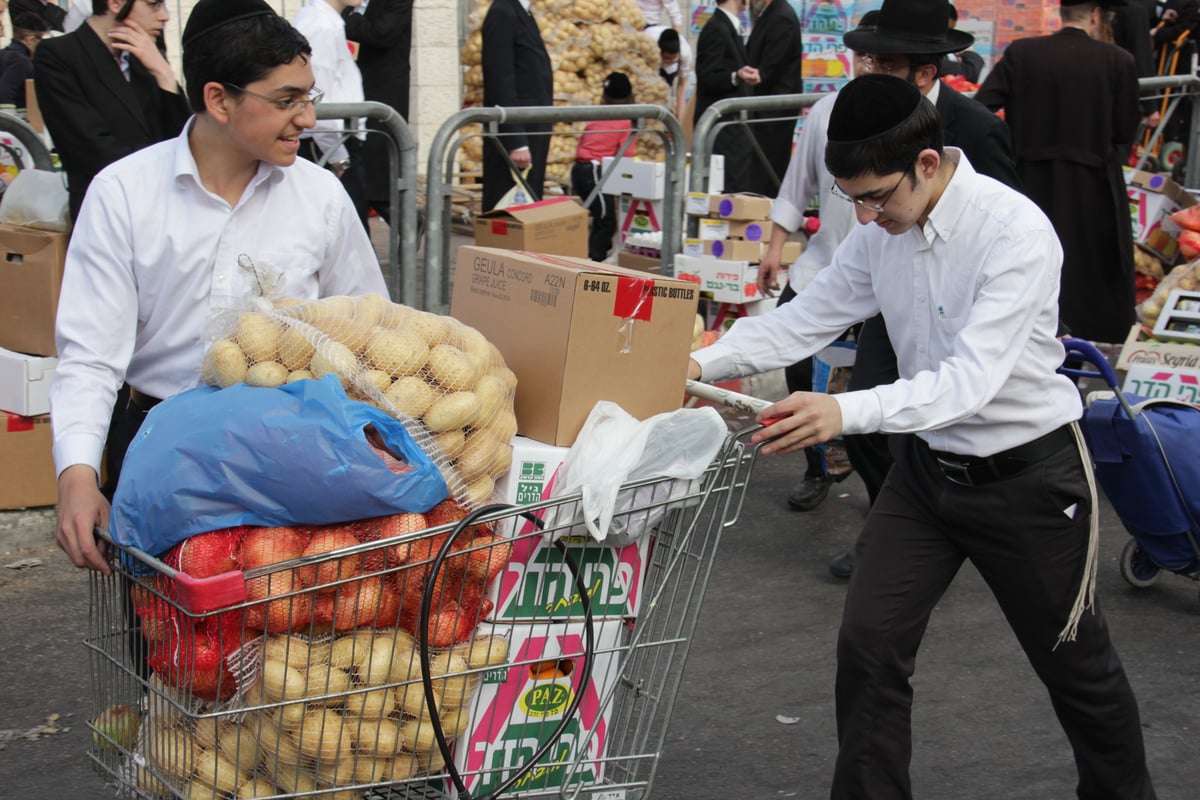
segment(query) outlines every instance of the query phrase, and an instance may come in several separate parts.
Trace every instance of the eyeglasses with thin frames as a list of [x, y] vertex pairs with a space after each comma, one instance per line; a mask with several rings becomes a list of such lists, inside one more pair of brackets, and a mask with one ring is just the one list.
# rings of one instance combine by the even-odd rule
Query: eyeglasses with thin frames
[[863, 66], [866, 72], [882, 74], [892, 74], [904, 70], [909, 64], [892, 61], [880, 62], [880, 55], [868, 53], [856, 53], [854, 54]]
[[314, 88], [305, 99], [280, 99], [261, 94], [230, 83], [225, 83], [227, 87], [262, 100], [271, 104], [291, 115], [301, 114], [311, 106], [315, 107], [321, 102], [324, 96], [324, 92]]
[[888, 201], [900, 185], [913, 169], [911, 164], [902, 174], [894, 186], [881, 198], [873, 200], [852, 197], [839, 187], [835, 180], [831, 186], [831, 193], [842, 200], [850, 202], [876, 214], [882, 213]]

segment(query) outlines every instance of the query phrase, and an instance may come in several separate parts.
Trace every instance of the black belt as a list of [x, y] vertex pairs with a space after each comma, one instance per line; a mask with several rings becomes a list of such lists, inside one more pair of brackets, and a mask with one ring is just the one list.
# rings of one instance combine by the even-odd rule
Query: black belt
[[129, 403], [144, 414], [149, 412], [152, 408], [161, 402], [160, 398], [155, 398], [130, 387], [129, 392]]
[[1069, 446], [1075, 446], [1075, 438], [1068, 424], [1025, 444], [985, 457], [968, 456], [928, 449], [948, 481], [964, 486], [975, 486], [1011, 476], [1031, 465], [1059, 452]]

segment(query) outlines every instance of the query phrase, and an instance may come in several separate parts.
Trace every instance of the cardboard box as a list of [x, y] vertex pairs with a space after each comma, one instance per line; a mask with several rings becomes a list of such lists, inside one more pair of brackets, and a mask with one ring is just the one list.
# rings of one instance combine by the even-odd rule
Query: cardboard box
[[709, 216], [712, 202], [712, 196], [706, 193], [694, 192], [689, 192], [686, 197], [685, 202], [685, 213], [692, 216], [697, 216], [704, 217]]
[[60, 293], [68, 234], [43, 231], [4, 224], [0, 224], [0, 305], [0, 346], [18, 352], [44, 356], [57, 355], [54, 336], [56, 312]]
[[1171, 398], [1194, 404], [1200, 404], [1200, 370], [1177, 369], [1168, 367], [1136, 363], [1129, 366], [1122, 388], [1124, 392], [1146, 398]]
[[703, 241], [715, 241], [729, 238], [730, 234], [730, 226], [728, 221], [710, 218], [700, 218], [698, 222], [697, 230], [698, 238]]
[[729, 237], [754, 242], [769, 243], [773, 230], [773, 223], [767, 219], [758, 221], [730, 221], [729, 226]]
[[1133, 169], [1127, 167], [1123, 170], [1126, 183], [1135, 240], [1141, 243], [1168, 263], [1173, 263], [1178, 253], [1178, 246], [1174, 236], [1179, 233], [1179, 228], [1166, 217], [1184, 208], [1196, 205], [1197, 199], [1167, 176]]
[[781, 265], [787, 266], [795, 262], [803, 252], [804, 246], [801, 242], [789, 241], [784, 243], [781, 253], [780, 261]]
[[57, 363], [57, 358], [33, 356], [14, 352], [0, 347], [0, 411], [26, 416], [35, 416], [49, 413], [49, 392], [52, 379]]
[[[597, 786], [603, 777], [612, 709], [616, 703], [617, 682], [623, 666], [625, 629], [622, 621], [606, 621], [595, 624], [595, 649], [588, 684], [582, 684], [585, 637], [583, 625], [480, 625], [477, 635], [507, 636], [509, 643], [508, 664], [486, 671], [473, 699], [467, 732], [455, 742], [455, 762], [472, 797], [479, 797], [495, 789], [529, 761], [562, 722], [573, 697], [583, 697], [574, 718], [566, 726], [557, 744], [540, 763], [510, 788], [514, 794], [571, 796], [571, 786]], [[552, 661], [557, 662], [557, 669], [534, 670]], [[583, 797], [602, 797], [584, 789]], [[451, 799], [458, 796], [451, 786]]]
[[469, 246], [459, 248], [450, 314], [483, 333], [498, 348], [518, 379], [515, 406], [520, 434], [551, 444], [571, 445], [597, 400], [612, 400], [638, 419], [679, 408], [699, 295], [696, 285], [667, 277], [576, 259]]
[[725, 260], [746, 261], [756, 265], [760, 260], [764, 251], [763, 243], [756, 241], [748, 241], [737, 239], [728, 239], [708, 242], [710, 255]]
[[620, 267], [657, 274], [662, 274], [662, 256], [653, 256], [630, 252], [626, 250], [620, 250], [617, 254], [617, 263]]
[[1200, 344], [1200, 292], [1175, 289], [1168, 294], [1153, 328], [1153, 338], [1196, 344]]
[[29, 417], [12, 414], [0, 414], [0, 509], [51, 506], [57, 504], [57, 485], [52, 453], [52, 440], [50, 420], [48, 416]]
[[1146, 364], [1193, 370], [1200, 370], [1200, 345], [1170, 343], [1154, 340], [1141, 325], [1134, 324], [1119, 354], [1116, 368], [1126, 370], [1135, 364]]
[[475, 218], [475, 245], [550, 254], [586, 257], [589, 226], [588, 211], [572, 197], [560, 197], [529, 204], [486, 212]]
[[730, 261], [716, 258], [710, 255], [697, 257], [681, 254], [675, 258], [676, 276], [685, 275], [697, 275], [700, 279], [699, 283], [702, 291], [709, 292], [715, 302], [738, 304], [757, 302], [762, 299], [757, 286], [758, 267], [743, 261]]
[[726, 219], [750, 221], [760, 221], [768, 218], [773, 203], [773, 199], [754, 195], [738, 194], [728, 194], [726, 195], [713, 195], [710, 202], [710, 213], [722, 219]]
[[[665, 194], [665, 179], [666, 163], [647, 161], [634, 158], [621, 158], [617, 167], [602, 184], [602, 191], [607, 194], [616, 195], [629, 195], [639, 199], [661, 200]], [[602, 172], [607, 172], [615, 158], [606, 156], [602, 161]]]

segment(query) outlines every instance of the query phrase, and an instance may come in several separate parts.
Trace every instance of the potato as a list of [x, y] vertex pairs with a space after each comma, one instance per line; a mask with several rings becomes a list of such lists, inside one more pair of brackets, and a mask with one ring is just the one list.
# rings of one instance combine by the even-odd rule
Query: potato
[[471, 432], [466, 438], [466, 442], [462, 453], [455, 462], [455, 466], [461, 478], [469, 484], [481, 475], [489, 474], [498, 448], [506, 445], [498, 440], [492, 432], [485, 429]]
[[449, 344], [440, 344], [430, 349], [425, 367], [430, 377], [439, 384], [447, 389], [459, 391], [470, 389], [480, 377], [481, 368], [460, 350]]
[[315, 347], [308, 338], [309, 333], [298, 326], [292, 326], [283, 331], [278, 341], [278, 356], [280, 361], [291, 370], [307, 369], [315, 352]]
[[211, 375], [217, 386], [225, 388], [241, 382], [245, 377], [247, 370], [247, 366], [244, 354], [238, 344], [231, 340], [226, 339], [215, 342], [210, 349], [207, 358], [208, 363], [204, 371], [206, 375]]
[[465, 493], [465, 499], [469, 502], [477, 505], [481, 505], [487, 502], [490, 498], [495, 489], [494, 479], [489, 476], [485, 475], [478, 478], [467, 486]]
[[406, 306], [394, 303], [390, 303], [383, 311], [379, 320], [376, 324], [381, 327], [396, 330], [403, 330], [407, 325], [412, 316], [417, 312]]
[[473, 390], [480, 400], [480, 410], [475, 419], [469, 424], [473, 427], [482, 427], [488, 424], [503, 410], [511, 410], [512, 406], [511, 397], [511, 390], [505, 387], [500, 378], [492, 374], [485, 374], [475, 383]]
[[348, 672], [341, 668], [326, 664], [315, 664], [305, 672], [306, 686], [306, 696], [312, 702], [313, 698], [329, 696], [326, 700], [320, 701], [332, 705], [337, 705], [342, 701], [342, 697], [351, 687], [353, 682]]
[[289, 374], [287, 367], [276, 361], [262, 361], [249, 367], [244, 378], [244, 382], [249, 385], [258, 387], [271, 388], [283, 385], [287, 381]]
[[506, 366], [492, 367], [487, 374], [496, 377], [507, 390], [510, 391], [515, 390], [518, 380], [514, 372]]
[[[246, 730], [258, 741], [261, 757], [259, 762], [272, 771], [276, 778], [284, 772], [293, 771], [295, 767], [303, 762], [304, 758], [292, 737], [286, 733], [278, 717], [273, 713], [263, 713], [260, 718], [261, 723], [254, 726], [246, 725]], [[280, 768], [275, 772], [276, 763]]]
[[276, 357], [284, 329], [281, 323], [262, 313], [248, 312], [240, 315], [236, 324], [235, 339], [245, 355], [253, 362], [270, 361]]
[[[423, 713], [426, 703], [423, 684], [419, 677], [419, 663], [414, 665], [412, 682], [402, 684], [395, 688], [397, 700], [397, 708], [405, 714], [412, 716], [418, 716]], [[406, 741], [411, 742], [406, 737]]]
[[261, 777], [250, 777], [245, 780], [237, 789], [235, 796], [238, 800], [250, 800], [254, 798], [266, 798], [276, 796], [278, 791], [274, 783]]
[[263, 658], [278, 660], [298, 669], [306, 669], [312, 664], [327, 662], [330, 648], [328, 644], [319, 644], [315, 645], [303, 638], [293, 635], [276, 634], [268, 637], [263, 646]]
[[294, 735], [300, 752], [309, 757], [324, 760], [332, 760], [343, 756], [352, 757], [352, 739], [341, 715], [329, 710], [315, 710], [308, 713], [299, 729]]
[[485, 427], [485, 428], [493, 433], [499, 441], [509, 443], [517, 435], [518, 425], [516, 418], [511, 409], [505, 408], [492, 419]]
[[511, 467], [513, 458], [513, 449], [511, 445], [505, 444], [500, 444], [494, 451], [494, 455], [493, 460], [487, 472], [495, 478], [507, 473]]
[[472, 391], [459, 391], [437, 399], [421, 417], [431, 432], [439, 433], [456, 428], [461, 428], [471, 419], [478, 415], [479, 399]]
[[303, 320], [312, 324], [325, 324], [332, 320], [353, 318], [355, 311], [355, 301], [352, 297], [341, 295], [339, 296], [330, 296], [304, 305], [297, 308], [298, 315]]
[[376, 720], [363, 720], [353, 731], [358, 751], [380, 756], [393, 756], [403, 748], [403, 739], [398, 725], [390, 719], [378, 719]]
[[392, 305], [389, 299], [379, 294], [370, 293], [358, 297], [355, 302], [355, 318], [371, 326], [377, 326], [389, 311]]
[[464, 659], [470, 669], [477, 670], [501, 665], [507, 662], [509, 645], [508, 640], [500, 636], [485, 635], [454, 646], [449, 652]]
[[396, 694], [390, 687], [366, 692], [357, 692], [346, 695], [344, 703], [344, 714], [351, 716], [360, 717], [370, 720], [377, 719], [389, 716], [396, 709]]
[[458, 457], [463, 451], [466, 440], [465, 434], [461, 428], [455, 428], [435, 435], [435, 439], [439, 447], [447, 459], [453, 459]]
[[443, 701], [449, 705], [460, 705], [473, 693], [478, 678], [467, 673], [470, 667], [463, 657], [451, 651], [433, 654], [430, 660], [431, 674], [435, 676], [433, 683]]
[[290, 384], [302, 380], [311, 380], [315, 379], [313, 373], [306, 369], [301, 369], [289, 373], [285, 383]]
[[318, 348], [311, 361], [311, 371], [319, 378], [331, 374], [338, 375], [344, 386], [359, 370], [357, 359], [352, 351], [345, 345], [339, 342], [327, 341]]
[[424, 366], [429, 355], [429, 348], [424, 339], [417, 334], [400, 332], [383, 328], [375, 328], [366, 347], [366, 355], [374, 367], [385, 372], [392, 377], [397, 378], [415, 374]]
[[404, 330], [418, 335], [423, 338], [430, 348], [448, 341], [451, 328], [450, 322], [445, 318], [428, 312], [414, 311], [404, 318]]
[[220, 727], [218, 735], [218, 749], [222, 756], [237, 767], [240, 772], [247, 775], [253, 773], [259, 755], [256, 742], [250, 733], [239, 726], [229, 723], [225, 723]]
[[273, 702], [284, 700], [300, 700], [305, 698], [307, 681], [303, 672], [278, 659], [272, 658], [266, 658], [263, 662], [262, 668], [263, 696]]
[[197, 752], [195, 759], [195, 771], [197, 776], [221, 792], [232, 792], [237, 789], [243, 778], [237, 767], [215, 751], [202, 751]]
[[376, 388], [379, 392], [384, 393], [389, 389], [392, 383], [392, 378], [388, 373], [382, 370], [374, 369], [363, 371], [361, 378], [364, 382]]
[[144, 738], [143, 751], [151, 765], [173, 783], [181, 783], [193, 774], [196, 754], [201, 751], [189, 734], [180, 728], [153, 725], [143, 726]]
[[385, 398], [389, 401], [401, 412], [417, 420], [424, 415], [438, 398], [438, 392], [421, 378], [416, 376], [407, 376], [398, 379], [384, 392]]
[[480, 364], [483, 369], [490, 369], [493, 365], [495, 349], [483, 334], [479, 331], [463, 324], [458, 331], [458, 342], [462, 352]]

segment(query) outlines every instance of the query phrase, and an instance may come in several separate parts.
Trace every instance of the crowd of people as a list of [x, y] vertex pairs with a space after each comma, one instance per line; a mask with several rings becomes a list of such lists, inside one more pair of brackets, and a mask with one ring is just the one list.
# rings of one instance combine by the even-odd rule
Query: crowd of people
[[[1106, 341], [1121, 341], [1133, 315], [1132, 234], [1120, 170], [1147, 110], [1138, 97], [1136, 55], [1111, 43], [1117, 27], [1105, 0], [1061, 0], [1061, 32], [1014, 42], [985, 74], [945, 0], [888, 0], [843, 37], [858, 77], [814, 105], [793, 148], [793, 121], [773, 119], [720, 131], [714, 148], [726, 158], [726, 189], [770, 195], [775, 228], [759, 272], [759, 287], [780, 302], [770, 313], [738, 321], [719, 342], [693, 354], [688, 376], [709, 381], [785, 367], [791, 395], [764, 412], [763, 453], [807, 452], [806, 471], [787, 502], [801, 512], [818, 506], [832, 481], [817, 448], [840, 436], [867, 488], [871, 509], [854, 549], [830, 566], [849, 586], [837, 651], [838, 756], [832, 783], [833, 798], [909, 798], [911, 675], [928, 618], [965, 559], [980, 569], [1041, 680], [1074, 750], [1081, 798], [1152, 799], [1136, 702], [1092, 595], [1096, 557], [1095, 489], [1077, 424], [1081, 411], [1077, 389], [1059, 374], [1063, 332]], [[309, 0], [289, 23], [262, 0], [199, 0], [182, 28], [182, 82], [162, 50], [167, 0], [93, 0], [79, 25], [54, 2], [9, 0], [15, 36], [0, 65], [32, 78], [66, 175], [73, 223], [57, 323], [59, 362], [51, 398], [59, 486], [58, 543], [77, 566], [110, 571], [93, 527], [105, 526], [123, 455], [151, 407], [198, 384], [207, 314], [252, 291], [240, 255], [280, 266], [286, 295], [302, 299], [387, 292], [366, 229], [368, 209], [386, 212], [385, 153], [338, 122], [316, 123], [317, 102], [379, 100], [408, 115], [412, 0]], [[720, 0], [690, 51], [676, 2], [640, 0], [674, 113], [699, 115], [722, 98], [796, 94], [802, 87], [800, 22], [786, 0]], [[527, 0], [494, 0], [483, 22], [484, 103], [504, 107], [553, 104], [551, 61]], [[491, 209], [522, 179], [536, 196], [543, 185], [550, 126], [506, 124], [485, 146], [483, 206]], [[590, 124], [580, 141], [572, 180], [592, 202], [591, 257], [605, 258], [614, 226], [611, 199], [595, 192], [598, 162], [628, 146], [628, 121]], [[858, 350], [850, 390], [837, 396], [811, 392], [811, 356], [854, 329]], [[822, 226], [781, 287], [780, 253], [816, 199]], [[1170, 24], [1194, 24], [1200, 0], [1170, 0], [1141, 38], [1180, 43]], [[983, 84], [971, 100], [939, 80], [947, 72], [976, 70]], [[604, 80], [604, 103], [634, 102], [630, 77], [615, 71]]]

